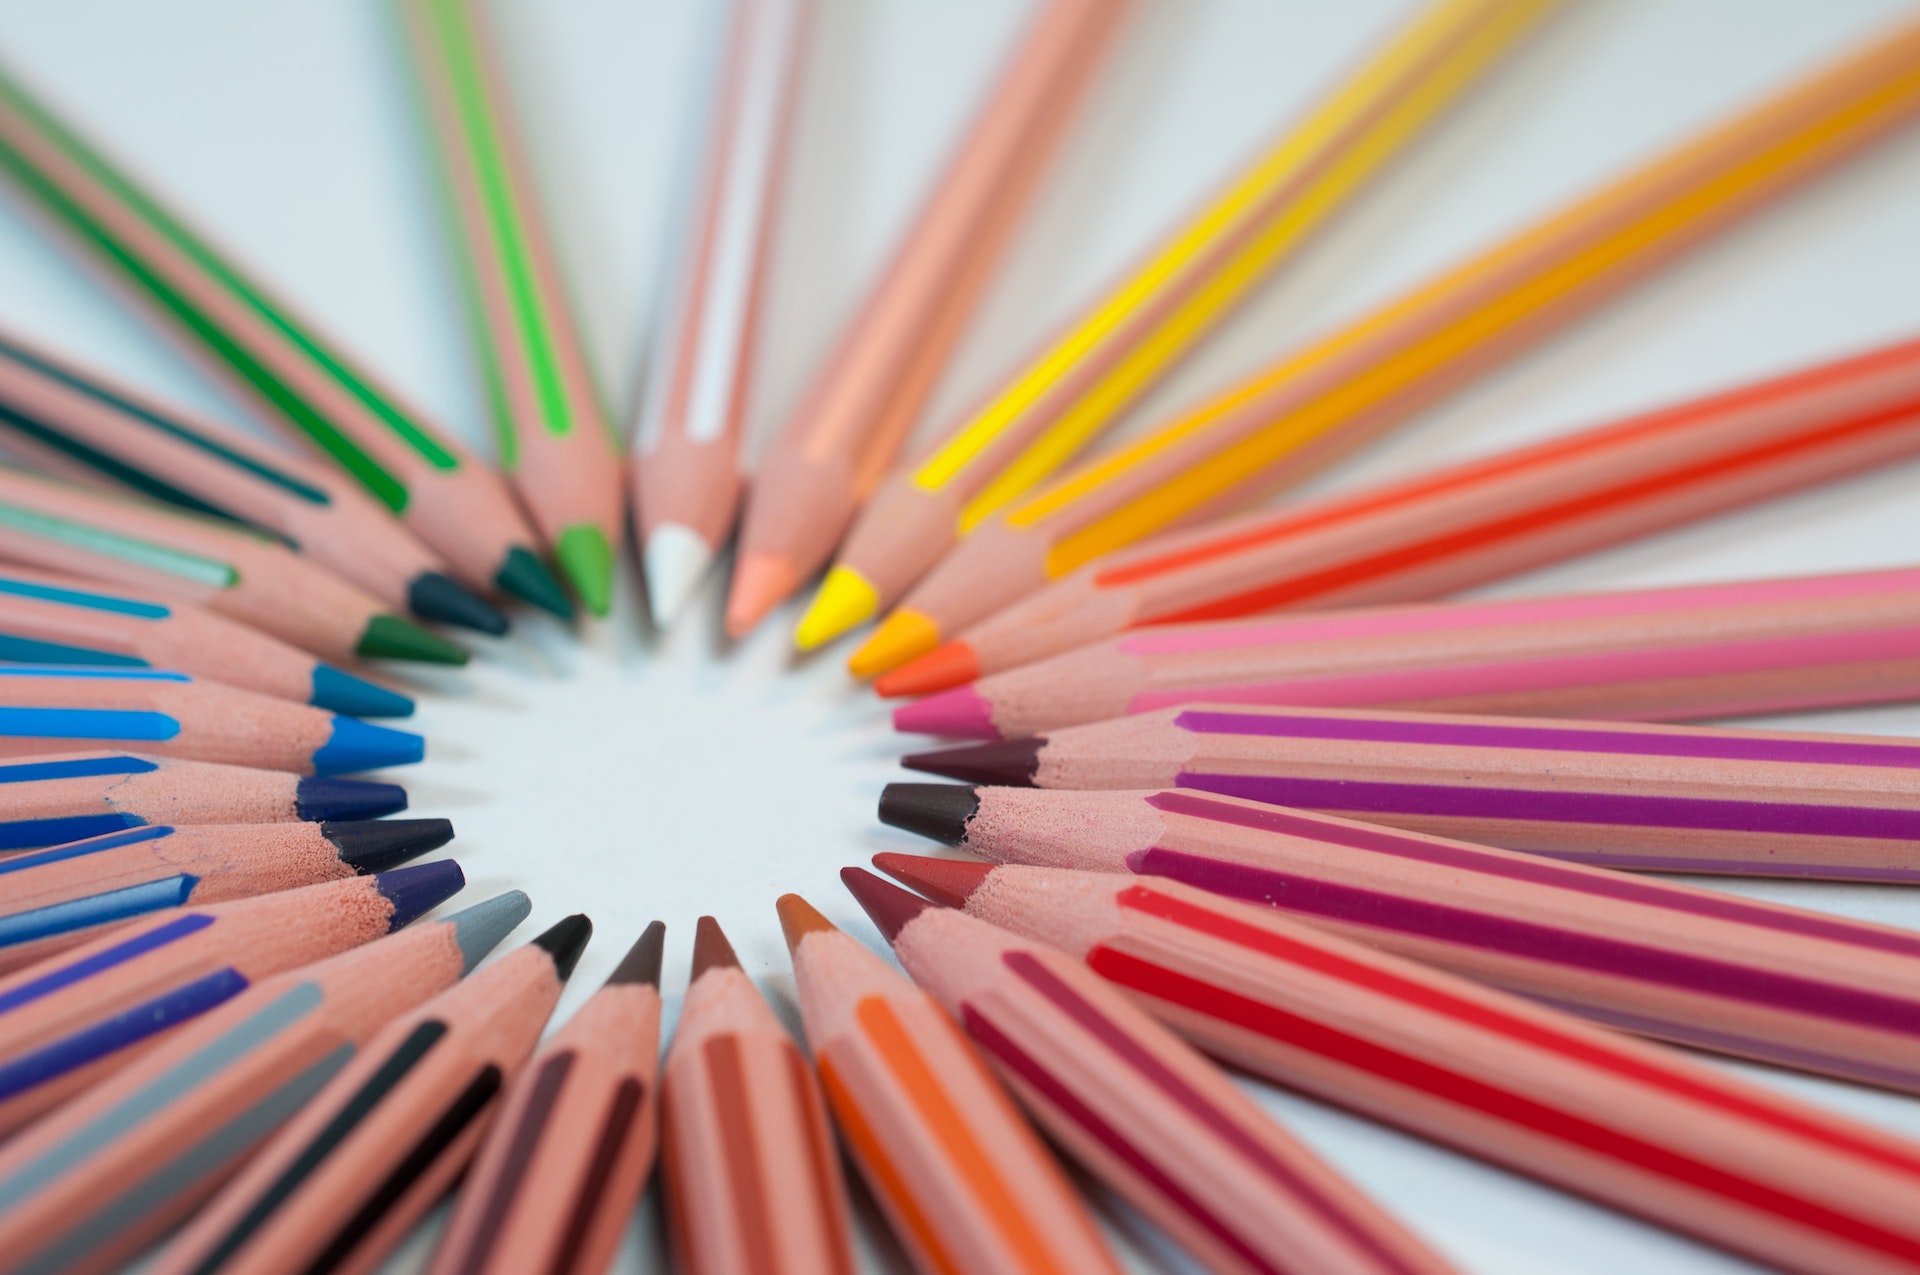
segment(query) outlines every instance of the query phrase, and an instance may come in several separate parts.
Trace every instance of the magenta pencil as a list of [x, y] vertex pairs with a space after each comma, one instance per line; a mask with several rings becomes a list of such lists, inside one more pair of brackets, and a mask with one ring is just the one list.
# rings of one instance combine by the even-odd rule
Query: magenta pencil
[[969, 746], [907, 757], [907, 766], [973, 782], [1081, 789], [1195, 788], [1573, 860], [1626, 869], [1920, 882], [1920, 739], [1458, 714], [1195, 705], [1063, 729], [1030, 739]]
[[1008, 738], [1191, 703], [1400, 708], [1428, 711], [1666, 721], [1759, 714], [1920, 698], [1920, 570], [1902, 569], [1634, 591], [1320, 612], [1287, 617], [1148, 628], [1005, 671], [899, 708], [893, 715], [897, 729], [952, 736]]
[[1515, 991], [1616, 1027], [1703, 1048], [1894, 1089], [1920, 1093], [1920, 937], [1902, 930], [1682, 885], [1194, 791], [1068, 792], [895, 784], [882, 799], [882, 820], [1002, 862], [1159, 876], [1273, 908], [1395, 954]]
[[1817, 1275], [1836, 1270], [1910, 1270], [1920, 1265], [1920, 1228], [1908, 1203], [1920, 1181], [1920, 1147], [1689, 1061], [1681, 1054], [1589, 1026], [1574, 1018], [1281, 917], [1165, 879], [884, 855], [882, 867], [936, 901], [1078, 957], [1199, 1047], [1237, 1066], [1766, 1262]]

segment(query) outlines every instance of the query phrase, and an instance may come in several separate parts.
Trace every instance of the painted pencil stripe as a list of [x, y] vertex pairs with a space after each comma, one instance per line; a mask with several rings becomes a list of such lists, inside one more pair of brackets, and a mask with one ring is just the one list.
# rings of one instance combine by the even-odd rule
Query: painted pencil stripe
[[166, 877], [73, 899], [30, 910], [0, 914], [0, 948], [29, 943], [112, 922], [128, 920], [152, 912], [186, 905], [201, 878], [185, 872]]
[[1279, 805], [1341, 813], [1357, 817], [1391, 813], [1486, 819], [1506, 823], [1534, 821], [1624, 827], [1650, 827], [1908, 841], [1920, 840], [1920, 811], [1869, 807], [1505, 788], [1183, 772], [1175, 778], [1177, 786]]
[[113, 455], [65, 433], [55, 426], [0, 402], [0, 422], [47, 447], [151, 498], [189, 509], [197, 513], [229, 522], [244, 524], [244, 519]]
[[0, 632], [0, 661], [36, 664], [62, 664], [146, 668], [152, 666], [144, 658], [119, 652], [77, 646]]
[[88, 1065], [208, 1011], [245, 991], [249, 981], [233, 968], [222, 968], [177, 986], [163, 994], [129, 1008], [0, 1065], [0, 1101], [4, 1101]]
[[56, 846], [36, 853], [13, 856], [0, 861], [0, 876], [53, 863], [118, 849], [172, 836], [176, 829], [166, 825], [150, 825], [126, 830], [115, 830], [107, 834]]
[[646, 1087], [637, 1077], [629, 1075], [621, 1080], [610, 1100], [607, 1112], [599, 1126], [601, 1132], [589, 1161], [548, 1275], [572, 1275], [579, 1267], [580, 1253], [597, 1210], [617, 1203], [608, 1199], [607, 1192], [615, 1166], [626, 1145], [631, 1130], [647, 1096]]
[[366, 1118], [386, 1100], [419, 1063], [447, 1035], [448, 1025], [435, 1018], [418, 1023], [243, 1213], [194, 1269], [196, 1275], [210, 1275], [226, 1263], [271, 1217], [274, 1211], [313, 1175]]
[[1538, 848], [1518, 845], [1509, 837], [1507, 847], [1583, 865], [1627, 871], [1719, 875], [1751, 875], [1783, 878], [1842, 879], [1848, 881], [1879, 881], [1891, 884], [1920, 884], [1920, 867], [1875, 867], [1846, 861], [1830, 862], [1784, 860], [1767, 857], [1747, 858], [1732, 856], [1722, 858], [1642, 855], [1605, 852], [1580, 852], [1554, 848]]
[[[1859, 925], [1805, 911], [1788, 911], [1757, 905], [1730, 895], [1700, 891], [1679, 891], [1618, 874], [1575, 870], [1517, 855], [1490, 853], [1467, 844], [1429, 839], [1372, 826], [1343, 826], [1309, 818], [1279, 808], [1251, 809], [1184, 792], [1163, 792], [1145, 799], [1147, 805], [1168, 813], [1314, 841], [1635, 904], [1749, 925], [1911, 957], [1920, 957], [1920, 936]], [[1153, 855], [1177, 852], [1154, 849], [1144, 852]]]
[[1783, 1190], [1587, 1120], [1506, 1089], [1502, 1089], [1135, 958], [1109, 952], [1106, 962], [1121, 984], [1170, 1003], [1184, 1005], [1216, 1019], [1418, 1091], [1516, 1127], [1529, 1135], [1553, 1138], [1738, 1203], [1763, 1215], [1788, 1219], [1852, 1243], [1913, 1261], [1920, 1258], [1920, 1242]]
[[816, 1199], [817, 1223], [829, 1251], [829, 1270], [850, 1275], [855, 1270], [845, 1216], [845, 1203], [834, 1188], [840, 1183], [840, 1160], [807, 1061], [790, 1040], [783, 1043], [791, 1101], [802, 1120], [802, 1133], [815, 1180], [820, 1186]]
[[1158, 1195], [1260, 1275], [1286, 1275], [1255, 1251], [1241, 1236], [1176, 1181], [1149, 1153], [1126, 1139], [1065, 1084], [1024, 1051], [996, 1023], [970, 1002], [962, 1001], [960, 1008], [965, 1027], [987, 1052], [1040, 1099], [1074, 1125]]
[[773, 1246], [772, 1220], [762, 1181], [764, 1168], [753, 1119], [754, 1104], [746, 1083], [741, 1044], [736, 1034], [725, 1034], [709, 1041], [703, 1051], [712, 1093], [711, 1113], [717, 1125], [732, 1209], [726, 1211], [748, 1257], [745, 1270], [773, 1272], [782, 1269]]
[[0, 575], [0, 594], [16, 596], [68, 606], [101, 611], [143, 620], [164, 620], [172, 615], [171, 609], [163, 604], [66, 587], [48, 585], [40, 582]]
[[577, 1059], [577, 1051], [567, 1049], [547, 1059], [530, 1081], [527, 1103], [520, 1110], [505, 1153], [494, 1176], [483, 1205], [478, 1208], [478, 1221], [452, 1270], [458, 1275], [470, 1275], [484, 1268], [515, 1204], [527, 1167], [531, 1163], [567, 1079]]
[[0, 736], [70, 739], [108, 739], [166, 741], [177, 737], [181, 728], [177, 719], [162, 713], [141, 711], [0, 706]]
[[129, 813], [111, 813], [0, 822], [0, 851], [34, 848], [91, 838], [118, 830], [144, 826], [144, 817]]
[[147, 682], [191, 683], [193, 679], [190, 675], [170, 670], [98, 669], [55, 665], [37, 666], [22, 665], [9, 667], [0, 666], [0, 679], [13, 678], [108, 680]]
[[230, 564], [102, 528], [46, 514], [21, 506], [0, 503], [0, 526], [162, 573], [215, 589], [228, 589], [240, 582], [240, 572]]
[[1587, 971], [1598, 976], [1673, 988], [1714, 999], [1743, 1002], [1779, 1012], [1844, 1023], [1910, 1038], [1920, 1037], [1920, 1001], [1624, 940], [1285, 873], [1157, 849], [1141, 856], [1135, 871], [1179, 880], [1209, 892], [1304, 914], [1338, 919], [1345, 923], [1413, 935], [1473, 950], [1497, 953], [1531, 962]]
[[190, 938], [215, 924], [215, 918], [204, 913], [193, 913], [169, 921], [93, 954], [74, 961], [7, 992], [0, 992], [0, 1014], [4, 1014], [176, 942]]
[[895, 1214], [889, 1220], [911, 1240], [911, 1246], [936, 1275], [965, 1275], [962, 1270], [870, 1122], [857, 1099], [829, 1057], [823, 1054], [816, 1056], [816, 1066], [842, 1136], [866, 1172], [875, 1193]]
[[33, 761], [0, 765], [0, 785], [18, 783], [51, 781], [89, 777], [146, 774], [159, 770], [158, 763], [139, 757], [122, 754], [113, 756], [77, 758], [54, 761]]

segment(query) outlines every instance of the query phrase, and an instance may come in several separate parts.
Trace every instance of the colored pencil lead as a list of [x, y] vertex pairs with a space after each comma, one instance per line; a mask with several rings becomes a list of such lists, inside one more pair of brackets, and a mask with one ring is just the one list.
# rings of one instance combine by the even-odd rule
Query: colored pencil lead
[[606, 981], [610, 985], [646, 985], [655, 987], [659, 984], [663, 960], [665, 927], [663, 922], [655, 920], [645, 928]]
[[402, 811], [408, 808], [408, 793], [399, 785], [375, 781], [315, 775], [298, 777], [295, 786], [294, 806], [298, 817], [303, 821], [323, 822], [341, 819], [372, 819]]
[[714, 917], [704, 914], [697, 920], [690, 978], [697, 979], [709, 969], [716, 967], [739, 968], [739, 961], [730, 943]]
[[413, 716], [415, 702], [408, 697], [327, 665], [315, 665], [312, 677], [312, 694], [308, 701], [314, 706], [351, 717], [400, 718]]
[[522, 546], [516, 546], [508, 552], [494, 580], [496, 587], [563, 620], [571, 620], [575, 614], [573, 604], [555, 576], [534, 553]]
[[979, 809], [979, 798], [973, 785], [910, 783], [889, 783], [883, 790], [879, 803], [879, 818], [883, 823], [950, 845], [960, 845], [967, 823]]
[[856, 899], [885, 938], [891, 942], [905, 925], [934, 904], [860, 868], [850, 866], [842, 869], [840, 875], [843, 884]]
[[426, 572], [414, 578], [408, 589], [408, 605], [413, 612], [427, 619], [484, 633], [493, 636], [503, 636], [509, 631], [510, 623], [505, 613], [471, 592], [449, 576], [440, 572]]
[[395, 820], [330, 820], [321, 825], [322, 835], [338, 848], [342, 862], [362, 874], [381, 872], [448, 843], [455, 834], [450, 820], [438, 818]]
[[457, 666], [465, 665], [470, 657], [466, 650], [398, 616], [382, 614], [373, 616], [368, 622], [356, 648], [356, 655], [371, 659], [396, 659]]
[[997, 865], [984, 860], [964, 859], [943, 859], [924, 856], [882, 852], [873, 857], [873, 865], [939, 905], [958, 908], [963, 907], [973, 892], [983, 884]]
[[591, 937], [593, 926], [586, 914], [573, 914], [557, 922], [532, 940], [533, 944], [548, 952], [552, 957], [557, 975], [563, 982], [569, 979]]
[[1030, 739], [991, 742], [907, 755], [901, 761], [905, 767], [970, 783], [1012, 786], [1032, 786], [1037, 771], [1040, 753], [1046, 742], [1043, 736]]

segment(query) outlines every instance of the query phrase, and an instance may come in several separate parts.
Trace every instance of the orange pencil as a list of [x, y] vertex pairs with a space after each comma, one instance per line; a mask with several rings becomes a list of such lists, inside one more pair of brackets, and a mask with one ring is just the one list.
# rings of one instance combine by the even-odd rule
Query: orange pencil
[[184, 1219], [391, 1019], [453, 984], [483, 958], [530, 910], [526, 896], [515, 891], [265, 981], [177, 1032], [138, 1063], [94, 1087], [0, 1148], [0, 1267], [13, 1271], [103, 1272], [117, 1269]]
[[364, 1271], [373, 1269], [462, 1173], [499, 1106], [498, 1096], [527, 1060], [592, 931], [585, 915], [562, 919], [532, 942], [390, 1022], [311, 1099], [162, 1251], [149, 1270], [157, 1275]]
[[652, 1166], [655, 1154], [660, 1002], [658, 987], [665, 927], [655, 920], [645, 930], [603, 986], [536, 1055], [509, 1092], [464, 1185], [430, 1269], [430, 1275], [508, 1275], [536, 1271], [596, 1275], [607, 1268]]
[[1022, 1275], [1113, 1272], [1119, 1269], [1060, 1168], [944, 1011], [855, 940], [837, 929], [796, 894], [776, 902], [791, 953], [806, 1032], [830, 1107], [849, 1150], [907, 1252], [923, 1274]]
[[1381, 1208], [1260, 1111], [1225, 1075], [1077, 960], [951, 908], [937, 907], [855, 867], [841, 875], [916, 982], [957, 1018], [1037, 1121], [1094, 1176], [1145, 1214], [1211, 1270], [1232, 1275], [1275, 1275], [1282, 1271], [1437, 1273], [1453, 1269]]
[[663, 1168], [670, 1235], [678, 1263], [693, 1275], [851, 1275], [854, 1270], [844, 1185], [819, 1088], [802, 1053], [761, 998], [712, 916], [697, 922], [691, 980], [662, 1076]]
[[861, 503], [883, 476], [924, 405], [1039, 184], [1039, 179], [1130, 5], [1129, 0], [1047, 0], [1014, 51], [999, 81], [872, 292], [866, 298], [793, 413], [762, 458], [748, 499], [725, 623], [729, 636], [741, 637], [827, 561]]
[[1692, 1062], [1679, 1052], [1637, 1042], [1539, 1005], [1168, 879], [882, 855], [889, 871], [935, 900], [1081, 959], [1190, 1041], [1229, 1063], [1761, 1260], [1817, 1275], [1836, 1271], [1920, 1266], [1920, 1228], [1908, 1203], [1920, 1181], [1920, 1146]]

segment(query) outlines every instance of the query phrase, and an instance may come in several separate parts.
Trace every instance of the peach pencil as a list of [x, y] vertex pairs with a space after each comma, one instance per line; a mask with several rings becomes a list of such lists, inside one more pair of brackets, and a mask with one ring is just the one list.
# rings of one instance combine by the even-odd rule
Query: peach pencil
[[503, 592], [563, 616], [571, 614], [569, 599], [535, 551], [536, 539], [502, 480], [243, 268], [105, 152], [78, 133], [18, 81], [0, 71], [0, 168], [85, 250], [92, 251], [207, 361], [323, 452], [447, 561], [464, 585]]
[[465, 881], [456, 862], [443, 860], [253, 898], [172, 912], [140, 922], [0, 978], [0, 1138], [145, 1054], [173, 1029], [214, 1009], [266, 977], [324, 959], [401, 928], [458, 891]]
[[985, 1275], [1036, 1275], [1040, 1272], [1114, 1272], [1119, 1268], [1061, 1169], [943, 1009], [854, 939], [840, 931], [797, 895], [788, 894], [776, 902], [792, 956], [802, 1016], [825, 1094], [845, 1144], [921, 1275], [963, 1271]]
[[1233, 1065], [1752, 1257], [1813, 1275], [1834, 1270], [1911, 1270], [1920, 1264], [1920, 1231], [1906, 1202], [1920, 1183], [1920, 1147], [1547, 1008], [1285, 919], [1271, 910], [1235, 902], [1165, 879], [886, 855], [888, 872], [946, 905], [1079, 958], [1197, 1046]]
[[702, 88], [704, 114], [699, 123], [699, 155], [670, 250], [679, 257], [652, 347], [646, 386], [634, 432], [631, 496], [651, 615], [658, 628], [669, 628], [732, 532], [742, 494], [741, 438], [755, 378], [763, 285], [788, 147], [788, 131], [814, 0], [736, 0], [717, 9], [716, 25], [725, 27], [723, 46]]
[[412, 699], [312, 658], [304, 652], [265, 633], [187, 603], [131, 593], [73, 577], [15, 567], [0, 567], [0, 660], [24, 663], [174, 669], [227, 685], [357, 717], [406, 717], [414, 711]]
[[967, 630], [958, 640], [880, 680], [885, 693], [920, 693], [1043, 658], [1136, 627], [1221, 620], [1277, 611], [1420, 601], [1911, 456], [1920, 448], [1920, 340], [1911, 340], [1383, 486], [1253, 514], [1151, 540], [1093, 563]]
[[1072, 793], [905, 784], [883, 798], [884, 819], [998, 861], [1168, 877], [1219, 894], [1269, 906], [1356, 940], [1645, 1035], [1891, 1089], [1920, 1093], [1920, 941], [1909, 932], [1687, 886], [1217, 796], [1179, 791]]
[[536, 1055], [510, 1089], [468, 1176], [429, 1269], [430, 1275], [474, 1275], [545, 1271], [597, 1275], [608, 1267], [653, 1165], [656, 1148], [660, 1010], [659, 981], [665, 926], [657, 921], [649, 924], [604, 985]]
[[157, 754], [315, 774], [345, 773], [420, 761], [425, 743], [418, 735], [164, 671], [0, 664], [0, 755], [40, 754], [61, 747], [134, 743]]
[[1154, 533], [1251, 504], [1316, 472], [1509, 359], [1907, 122], [1920, 108], [1920, 20], [1909, 17], [1842, 57], [1336, 332], [1304, 348], [1126, 447], [1062, 475], [982, 525], [917, 586], [854, 661], [862, 675], [891, 669], [1074, 570]]
[[0, 441], [39, 467], [256, 528], [286, 542], [395, 610], [496, 635], [507, 631], [507, 617], [447, 575], [446, 565], [368, 495], [331, 474], [323, 464], [265, 444], [226, 424], [166, 404], [0, 332]]
[[381, 603], [278, 542], [236, 525], [152, 503], [143, 498], [115, 496], [0, 466], [0, 561], [125, 585], [190, 601], [335, 662], [374, 657], [464, 665], [465, 650], [383, 609]]
[[163, 824], [260, 823], [375, 818], [407, 809], [407, 794], [397, 785], [364, 780], [311, 776], [119, 752], [101, 751], [38, 755], [30, 759], [0, 762], [0, 853], [60, 844], [123, 829]]
[[1055, 731], [1037, 738], [971, 746], [907, 757], [907, 766], [971, 782], [1085, 789], [1181, 788], [1219, 793], [1616, 868], [1920, 882], [1920, 740], [1888, 737], [1365, 710], [1195, 705]]
[[1153, 1221], [1214, 1272], [1261, 1275], [1284, 1271], [1439, 1272], [1453, 1269], [1387, 1213], [1268, 1117], [1221, 1072], [1076, 959], [950, 908], [937, 907], [857, 868], [846, 868], [841, 879], [874, 920], [913, 979], [960, 1022], [1037, 1122], [1095, 1177]]
[[446, 844], [454, 836], [450, 822], [441, 818], [232, 825], [151, 826], [126, 830], [35, 852], [0, 856], [0, 974], [7, 973], [165, 909], [212, 904], [388, 870]]
[[761, 459], [747, 502], [726, 616], [728, 635], [741, 637], [826, 563], [866, 495], [878, 484], [926, 402], [1020, 222], [1071, 118], [1131, 6], [1130, 0], [1045, 0], [1010, 54], [1002, 74], [884, 270]]
[[851, 1275], [854, 1269], [844, 1182], [819, 1088], [805, 1058], [756, 990], [712, 916], [697, 920], [692, 975], [662, 1076], [663, 1171], [669, 1232], [677, 1264], [692, 1275], [723, 1275], [748, 1271], [778, 1275]]
[[1155, 628], [1112, 638], [983, 678], [894, 710], [898, 730], [990, 739], [1016, 737], [1189, 703], [1402, 708], [1426, 711], [1664, 721], [1739, 716], [1920, 698], [1920, 569], [1901, 569], [1524, 599], [1368, 608]]
[[114, 1271], [173, 1228], [227, 1179], [388, 1021], [453, 985], [529, 913], [527, 897], [516, 890], [264, 981], [175, 1033], [139, 1062], [91, 1089], [0, 1148], [0, 1268], [15, 1275]]
[[372, 1270], [459, 1178], [499, 1107], [499, 1096], [526, 1062], [592, 932], [585, 915], [565, 917], [526, 945], [389, 1022], [310, 1099], [163, 1249], [150, 1269], [158, 1274]]

